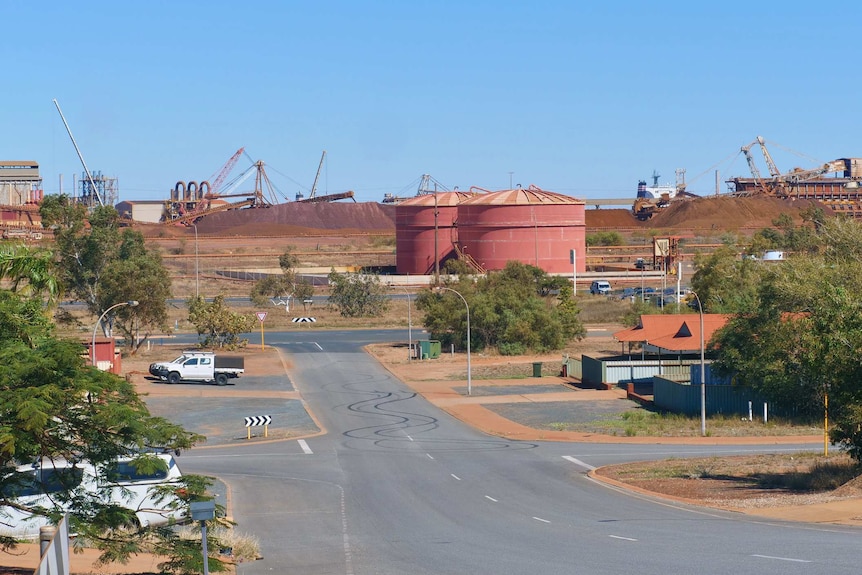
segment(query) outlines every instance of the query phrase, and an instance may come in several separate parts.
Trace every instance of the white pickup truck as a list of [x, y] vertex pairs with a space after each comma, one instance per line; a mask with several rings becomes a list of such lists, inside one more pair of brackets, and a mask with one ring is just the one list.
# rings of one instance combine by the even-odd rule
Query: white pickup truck
[[149, 373], [172, 384], [178, 383], [182, 381], [193, 381], [214, 382], [219, 385], [226, 385], [229, 379], [238, 377], [244, 373], [244, 358], [240, 356], [225, 356], [217, 355], [212, 352], [190, 351], [184, 351], [182, 355], [169, 362], [160, 362], [152, 363], [149, 367]]

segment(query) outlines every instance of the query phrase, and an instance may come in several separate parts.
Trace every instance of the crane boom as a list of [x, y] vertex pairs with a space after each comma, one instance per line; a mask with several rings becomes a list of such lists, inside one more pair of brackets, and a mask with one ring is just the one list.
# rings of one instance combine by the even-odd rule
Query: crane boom
[[244, 147], [241, 147], [225, 164], [214, 181], [209, 195], [215, 196], [217, 195], [220, 187], [229, 173], [233, 168], [244, 151]]
[[750, 152], [750, 148], [757, 142], [752, 142], [752, 143], [742, 147], [741, 150], [745, 157], [752, 175], [755, 181], [755, 184], [760, 185], [762, 184], [762, 178], [759, 169], [758, 169]]
[[756, 141], [759, 144], [767, 165], [769, 172], [772, 177], [777, 177], [781, 175], [781, 174], [774, 162], [766, 146], [765, 141], [761, 136], [757, 136]]
[[52, 99], [60, 115], [62, 120], [84, 169], [93, 191], [100, 205], [104, 205], [92, 177], [91, 173], [88, 168], [66, 120], [62, 112], [57, 99]]
[[309, 196], [308, 200], [312, 200], [315, 196], [320, 175], [326, 154], [326, 150], [323, 150], [319, 165], [316, 174]]

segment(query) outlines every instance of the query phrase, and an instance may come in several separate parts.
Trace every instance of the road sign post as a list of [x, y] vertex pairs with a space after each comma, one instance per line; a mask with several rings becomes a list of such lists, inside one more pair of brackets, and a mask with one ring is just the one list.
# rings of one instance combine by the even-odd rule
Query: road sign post
[[267, 315], [267, 312], [256, 312], [257, 319], [260, 321], [261, 331], [261, 349], [264, 350], [264, 321]]
[[272, 420], [271, 416], [267, 415], [262, 416], [257, 416], [245, 417], [245, 425], [247, 429], [247, 439], [251, 439], [251, 433], [250, 428], [253, 426], [264, 426], [264, 437], [268, 437], [268, 426]]

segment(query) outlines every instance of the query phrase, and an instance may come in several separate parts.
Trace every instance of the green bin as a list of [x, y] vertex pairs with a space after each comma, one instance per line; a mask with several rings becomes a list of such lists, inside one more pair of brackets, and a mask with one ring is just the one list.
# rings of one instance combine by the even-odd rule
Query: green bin
[[441, 351], [441, 342], [438, 340], [419, 340], [420, 347], [421, 359], [435, 359], [440, 357]]
[[542, 371], [543, 363], [541, 362], [534, 362], [533, 364], [532, 362], [533, 374], [532, 372], [533, 377], [542, 377]]

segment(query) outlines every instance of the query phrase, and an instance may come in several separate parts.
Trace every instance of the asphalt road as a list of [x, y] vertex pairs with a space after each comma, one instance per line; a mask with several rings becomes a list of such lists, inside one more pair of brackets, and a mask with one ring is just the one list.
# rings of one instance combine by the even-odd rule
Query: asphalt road
[[769, 447], [718, 447], [538, 443], [511, 441], [481, 434], [428, 404], [360, 350], [367, 342], [400, 339], [385, 331], [268, 333], [267, 344], [280, 346], [295, 365], [291, 381], [328, 434], [308, 439], [190, 451], [181, 457], [183, 471], [216, 475], [231, 487], [233, 515], [242, 529], [260, 538], [264, 559], [238, 565], [237, 574], [287, 573], [348, 575], [585, 573], [594, 574], [750, 574], [775, 573], [838, 574], [859, 572], [856, 546], [862, 531], [851, 528], [775, 522], [667, 502], [613, 489], [586, 477], [589, 467], [630, 460], [722, 452], [761, 451]]

